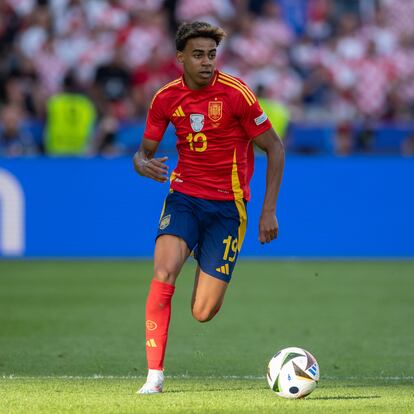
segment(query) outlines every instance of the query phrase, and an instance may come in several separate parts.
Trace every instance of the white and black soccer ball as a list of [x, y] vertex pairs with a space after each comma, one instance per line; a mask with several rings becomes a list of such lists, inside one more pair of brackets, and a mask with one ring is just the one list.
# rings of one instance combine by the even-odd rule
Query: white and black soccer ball
[[318, 364], [315, 357], [310, 352], [298, 347], [288, 347], [276, 353], [269, 362], [267, 374], [267, 380], [270, 387], [278, 396], [291, 399], [303, 398], [310, 394], [316, 387], [320, 376]]

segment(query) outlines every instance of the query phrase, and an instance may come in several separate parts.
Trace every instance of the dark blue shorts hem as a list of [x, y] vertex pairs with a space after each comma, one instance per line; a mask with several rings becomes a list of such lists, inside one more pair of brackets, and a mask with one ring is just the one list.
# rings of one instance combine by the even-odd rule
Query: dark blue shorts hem
[[203, 269], [198, 261], [197, 261], [199, 265], [201, 270], [205, 273], [210, 276], [228, 283], [231, 281], [231, 275], [227, 276], [223, 274], [219, 274], [215, 272], [210, 271]]
[[173, 232], [162, 232], [164, 233], [157, 234], [155, 238], [155, 242], [161, 236], [166, 235], [170, 235], [175, 236], [181, 239], [185, 242], [187, 246], [191, 253], [192, 250], [190, 246], [189, 241], [184, 238], [182, 234], [177, 233]]

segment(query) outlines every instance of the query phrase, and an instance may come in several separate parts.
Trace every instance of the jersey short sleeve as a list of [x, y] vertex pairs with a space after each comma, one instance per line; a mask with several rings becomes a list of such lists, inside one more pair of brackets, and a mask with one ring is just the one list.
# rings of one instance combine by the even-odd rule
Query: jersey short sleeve
[[258, 101], [255, 96], [254, 101], [245, 99], [241, 95], [239, 101], [239, 106], [238, 110], [240, 119], [240, 123], [246, 134], [251, 140], [256, 137], [272, 127], [272, 126], [266, 114], [261, 107]]
[[162, 100], [160, 96], [156, 95], [153, 100], [149, 109], [146, 121], [146, 125], [144, 133], [144, 138], [159, 142], [162, 138], [167, 127], [169, 122], [169, 118], [165, 114], [163, 109]]

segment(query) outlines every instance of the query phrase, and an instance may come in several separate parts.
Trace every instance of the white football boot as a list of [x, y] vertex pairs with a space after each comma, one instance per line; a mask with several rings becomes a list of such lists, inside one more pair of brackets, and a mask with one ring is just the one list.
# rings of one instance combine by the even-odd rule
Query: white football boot
[[152, 394], [161, 393], [163, 389], [164, 379], [164, 374], [162, 370], [157, 370], [149, 369], [148, 372], [146, 383], [136, 392], [139, 394]]

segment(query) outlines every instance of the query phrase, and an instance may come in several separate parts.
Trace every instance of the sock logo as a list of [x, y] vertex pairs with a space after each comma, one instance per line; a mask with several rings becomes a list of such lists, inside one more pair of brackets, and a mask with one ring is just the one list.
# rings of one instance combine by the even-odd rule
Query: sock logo
[[156, 348], [157, 346], [157, 345], [154, 339], [150, 339], [146, 341], [146, 345], [151, 348]]
[[156, 330], [158, 326], [157, 326], [156, 322], [155, 322], [151, 320], [147, 320], [146, 322], [146, 326], [147, 330], [152, 331]]

